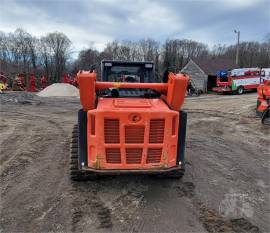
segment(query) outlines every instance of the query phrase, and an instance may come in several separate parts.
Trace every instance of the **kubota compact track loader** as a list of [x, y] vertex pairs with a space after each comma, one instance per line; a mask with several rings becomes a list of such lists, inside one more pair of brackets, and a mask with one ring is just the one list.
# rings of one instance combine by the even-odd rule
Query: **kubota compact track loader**
[[100, 175], [125, 174], [156, 174], [168, 177], [181, 177], [184, 173], [184, 158], [187, 114], [180, 110], [183, 104], [189, 78], [182, 74], [168, 73], [168, 83], [154, 83], [154, 64], [150, 62], [135, 62], [101, 61], [101, 82], [97, 81], [96, 72], [80, 71], [77, 75], [79, 85], [82, 108], [78, 113], [78, 123], [73, 129], [71, 145], [70, 172], [71, 180], [82, 180], [90, 178], [95, 178]]

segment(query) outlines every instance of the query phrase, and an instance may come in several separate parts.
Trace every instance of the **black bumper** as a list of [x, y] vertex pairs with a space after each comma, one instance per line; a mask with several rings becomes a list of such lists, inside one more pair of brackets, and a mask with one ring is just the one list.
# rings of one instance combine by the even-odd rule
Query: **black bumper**
[[81, 170], [87, 173], [90, 173], [100, 175], [111, 175], [130, 174], [171, 174], [180, 173], [184, 174], [185, 171], [184, 164], [182, 164], [177, 166], [169, 168], [165, 168], [149, 169], [135, 169], [133, 170], [129, 169], [123, 170], [125, 169], [97, 169], [86, 167], [82, 167]]

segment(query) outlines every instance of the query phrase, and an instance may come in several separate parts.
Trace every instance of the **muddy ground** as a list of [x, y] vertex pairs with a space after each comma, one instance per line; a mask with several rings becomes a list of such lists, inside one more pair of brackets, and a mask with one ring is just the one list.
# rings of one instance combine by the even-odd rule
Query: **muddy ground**
[[222, 96], [210, 95], [188, 98], [184, 107], [188, 114], [188, 129], [186, 155], [187, 159], [186, 174], [181, 180], [160, 179], [146, 176], [121, 176], [103, 178], [96, 181], [78, 182], [71, 182], [68, 175], [69, 149], [69, 139], [72, 127], [76, 120], [76, 112], [80, 107], [78, 99], [74, 98], [59, 99], [40, 98], [22, 93], [1, 94], [1, 125], [0, 129], [1, 161], [1, 232], [8, 232], [156, 232], [270, 232], [270, 190], [269, 128], [262, 126], [259, 119], [255, 117], [256, 92], [240, 96], [230, 95]]

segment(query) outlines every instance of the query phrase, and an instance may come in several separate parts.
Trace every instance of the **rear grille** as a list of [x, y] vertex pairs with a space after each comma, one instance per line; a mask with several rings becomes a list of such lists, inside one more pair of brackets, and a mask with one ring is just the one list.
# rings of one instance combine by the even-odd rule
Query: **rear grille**
[[126, 163], [129, 164], [140, 164], [141, 162], [142, 157], [142, 153], [143, 149], [141, 148], [127, 148], [126, 151]]
[[[151, 119], [149, 126], [149, 138], [148, 145], [143, 145], [148, 141], [145, 137], [145, 130], [147, 129], [145, 125], [129, 124], [131, 125], [124, 125], [124, 127], [120, 129], [120, 119], [112, 119], [104, 118], [104, 137], [105, 149], [105, 155], [106, 163], [111, 164], [118, 164], [118, 165], [125, 162], [128, 165], [135, 165], [144, 164], [143, 159], [143, 150], [147, 148], [146, 159], [145, 164], [160, 164], [162, 159], [162, 145], [160, 145], [157, 147], [150, 144], [163, 144], [164, 138], [165, 119]], [[97, 128], [94, 127], [95, 119], [93, 116], [91, 119], [91, 134], [97, 133]], [[172, 134], [176, 132], [176, 118], [172, 118]], [[123, 162], [121, 158], [123, 150], [125, 150], [125, 159]], [[120, 133], [124, 136], [121, 140], [123, 141], [120, 145]], [[107, 144], [119, 144], [114, 146], [110, 146]]]
[[120, 143], [119, 123], [119, 120], [117, 119], [104, 119], [104, 135], [105, 143], [113, 144], [114, 143]]
[[129, 144], [132, 143], [144, 143], [144, 126], [125, 126], [125, 143]]
[[146, 163], [160, 163], [161, 160], [162, 148], [149, 148], [148, 151], [147, 156]]
[[116, 164], [121, 163], [121, 157], [120, 148], [106, 148], [106, 161], [107, 163], [111, 163]]
[[155, 120], [150, 120], [150, 126], [149, 139], [149, 143], [163, 143], [164, 133], [165, 120], [163, 119], [153, 119]]

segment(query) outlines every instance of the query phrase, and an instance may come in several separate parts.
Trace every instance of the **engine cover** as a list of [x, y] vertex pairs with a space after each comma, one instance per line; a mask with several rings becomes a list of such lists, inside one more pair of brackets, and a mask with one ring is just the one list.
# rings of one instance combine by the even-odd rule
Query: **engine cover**
[[87, 115], [88, 119], [87, 129], [88, 151], [88, 167], [98, 169], [153, 169], [168, 168], [176, 166], [177, 149], [179, 121], [179, 112], [169, 109], [165, 102], [161, 99], [124, 98], [99, 98], [97, 108], [93, 110], [89, 110]]

